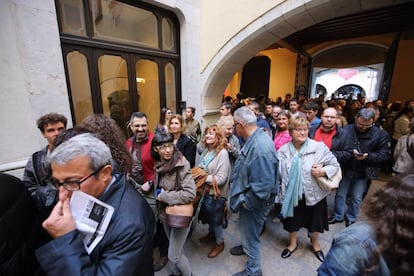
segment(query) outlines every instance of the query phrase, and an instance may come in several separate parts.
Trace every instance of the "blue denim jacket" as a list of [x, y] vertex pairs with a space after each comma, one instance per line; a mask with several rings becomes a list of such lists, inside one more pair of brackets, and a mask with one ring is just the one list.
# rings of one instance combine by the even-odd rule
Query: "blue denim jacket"
[[[332, 246], [324, 261], [318, 270], [318, 275], [362, 275], [365, 268], [371, 266], [373, 259], [373, 255], [376, 249], [376, 243], [374, 231], [368, 223], [364, 222], [358, 222], [336, 234], [332, 244]], [[389, 269], [383, 257], [381, 255], [377, 270], [369, 275], [387, 276], [390, 275]]]
[[268, 206], [274, 202], [274, 198], [278, 191], [277, 179], [278, 173], [278, 161], [273, 142], [269, 136], [261, 128], [257, 128], [247, 140], [240, 152], [236, 160], [232, 174], [230, 188], [230, 207], [233, 212], [238, 212], [243, 201], [249, 210]]

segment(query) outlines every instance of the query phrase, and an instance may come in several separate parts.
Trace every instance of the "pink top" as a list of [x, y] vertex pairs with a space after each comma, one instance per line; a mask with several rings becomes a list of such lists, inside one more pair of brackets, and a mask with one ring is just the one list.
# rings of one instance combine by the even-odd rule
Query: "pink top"
[[291, 141], [291, 137], [288, 130], [284, 130], [284, 131], [277, 132], [274, 139], [274, 145], [277, 152], [280, 148], [282, 146], [287, 143]]

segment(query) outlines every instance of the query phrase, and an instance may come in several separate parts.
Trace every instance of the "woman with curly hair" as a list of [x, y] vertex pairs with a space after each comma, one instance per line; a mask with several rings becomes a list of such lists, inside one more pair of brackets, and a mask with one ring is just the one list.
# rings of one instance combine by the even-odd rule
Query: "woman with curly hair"
[[133, 161], [131, 155], [126, 148], [124, 142], [125, 142], [125, 138], [121, 130], [115, 120], [106, 116], [102, 114], [94, 114], [85, 118], [79, 126], [80, 127], [89, 131], [93, 133], [109, 147], [113, 158], [116, 163], [114, 169], [120, 172], [125, 173], [129, 173], [131, 169]]
[[[212, 186], [214, 180], [217, 184], [220, 195], [226, 198], [228, 197], [229, 183], [231, 168], [229, 157], [226, 149], [227, 141], [221, 128], [218, 125], [215, 124], [205, 127], [205, 134], [201, 142], [203, 150], [200, 157], [199, 167], [203, 168], [208, 174], [206, 182], [210, 186], [210, 194], [214, 194]], [[209, 232], [204, 237], [200, 238], [200, 242], [207, 243], [215, 241], [215, 245], [208, 254], [208, 258], [214, 258], [222, 252], [224, 248], [223, 229], [223, 225], [214, 225], [209, 222]]]
[[364, 206], [364, 210], [368, 218], [368, 222], [358, 222], [346, 228], [336, 235], [331, 248], [322, 264], [318, 270], [318, 275], [413, 275], [414, 271], [414, 174], [401, 175], [390, 180], [386, 185], [376, 192], [369, 198]]

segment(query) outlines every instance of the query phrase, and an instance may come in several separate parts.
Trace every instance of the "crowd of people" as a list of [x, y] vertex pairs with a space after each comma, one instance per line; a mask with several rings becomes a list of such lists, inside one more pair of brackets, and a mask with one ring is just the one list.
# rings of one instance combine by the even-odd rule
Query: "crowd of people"
[[[1, 206], [2, 218], [11, 218], [9, 212], [13, 211], [13, 226], [25, 225], [28, 233], [12, 232], [17, 247], [4, 247], [9, 256], [17, 256], [1, 262], [2, 274], [56, 275], [61, 270], [72, 274], [151, 275], [164, 268], [169, 261], [173, 264], [171, 275], [192, 275], [192, 269], [184, 250], [185, 243], [191, 233], [192, 223], [184, 227], [171, 226], [166, 215], [166, 206], [192, 204], [197, 195], [191, 168], [199, 167], [206, 173], [205, 184], [208, 194], [214, 194], [213, 185], [217, 185], [219, 194], [227, 199], [230, 210], [239, 215], [240, 244], [229, 251], [234, 255], [248, 255], [244, 270], [232, 275], [262, 275], [260, 248], [260, 236], [272, 208], [276, 209], [279, 215], [271, 221], [281, 222], [289, 238], [289, 242], [281, 253], [281, 258], [288, 258], [297, 250], [297, 232], [302, 228], [307, 229], [313, 254], [322, 264], [318, 272], [321, 275], [336, 275], [344, 271], [360, 274], [379, 271], [381, 275], [410, 274], [414, 269], [409, 260], [413, 254], [412, 219], [414, 215], [408, 201], [413, 202], [414, 146], [414, 100], [401, 104], [385, 105], [380, 99], [368, 104], [360, 94], [356, 99], [307, 99], [300, 95], [297, 99], [288, 94], [276, 101], [260, 97], [260, 103], [239, 96], [234, 99], [228, 98], [219, 106], [220, 117], [217, 122], [202, 129], [199, 122], [194, 118], [196, 109], [191, 107], [186, 108], [184, 117], [166, 107], [161, 110], [160, 120], [153, 132], [149, 129], [147, 114], [135, 111], [130, 117], [129, 126], [133, 136], [126, 139], [114, 120], [101, 114], [89, 116], [72, 129], [66, 129], [67, 120], [63, 115], [52, 113], [42, 116], [36, 123], [49, 145], [33, 154], [27, 163], [22, 180], [2, 174], [0, 183], [12, 198], [22, 198], [17, 203], [30, 208], [33, 213], [29, 216], [20, 214], [21, 209]], [[102, 229], [102, 218], [97, 220], [96, 231], [87, 242], [77, 216], [73, 213], [80, 203], [71, 198], [80, 191], [97, 200], [94, 204], [111, 205], [114, 209], [109, 225]], [[209, 222], [208, 232], [199, 239], [201, 243], [214, 243], [206, 256], [216, 258], [225, 248], [224, 232], [226, 225]], [[319, 244], [319, 234], [329, 230], [329, 224], [344, 222], [346, 226], [345, 231], [336, 235], [331, 250], [325, 255]], [[371, 197], [365, 207], [364, 200], [372, 181], [377, 178], [380, 171], [401, 175]], [[342, 266], [343, 258], [356, 252], [353, 247], [369, 238], [369, 248], [351, 266]], [[338, 172], [342, 172], [342, 179], [336, 191], [325, 190], [318, 183], [317, 177], [332, 177]], [[328, 214], [326, 196], [335, 192], [334, 213]], [[369, 222], [359, 222], [361, 206], [368, 213]], [[88, 252], [89, 248], [99, 234], [104, 235]], [[96, 217], [103, 217], [101, 208], [95, 207]], [[399, 217], [408, 221], [408, 225], [398, 221]], [[391, 203], [387, 210], [383, 207], [386, 201]], [[390, 236], [396, 238], [392, 243], [386, 238]], [[383, 223], [384, 228], [379, 228], [377, 223]], [[399, 233], [394, 227], [403, 227]], [[1, 226], [7, 231], [14, 228]], [[352, 242], [348, 236], [356, 236]]]

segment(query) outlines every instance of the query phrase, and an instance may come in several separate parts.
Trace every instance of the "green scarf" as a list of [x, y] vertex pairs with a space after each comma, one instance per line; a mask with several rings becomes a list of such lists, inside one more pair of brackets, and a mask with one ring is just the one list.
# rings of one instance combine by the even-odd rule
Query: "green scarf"
[[292, 142], [291, 141], [289, 145], [290, 153], [294, 156], [293, 158], [291, 167], [289, 171], [289, 176], [288, 185], [284, 201], [283, 202], [281, 212], [282, 218], [293, 217], [294, 211], [293, 213], [294, 207], [298, 206], [298, 202], [302, 199], [302, 185], [301, 162], [300, 158], [307, 147], [308, 139], [301, 147], [299, 151], [296, 150]]
[[207, 147], [202, 153], [200, 157], [200, 160], [199, 167], [203, 168], [205, 171], [207, 168], [207, 167], [211, 161], [215, 158], [216, 154], [217, 153], [213, 150], [214, 151], [208, 151]]

